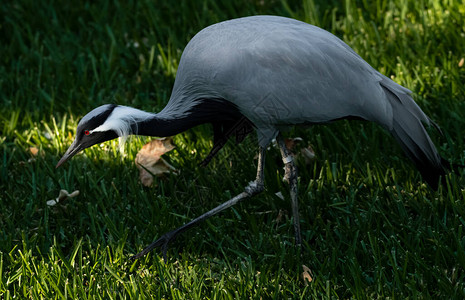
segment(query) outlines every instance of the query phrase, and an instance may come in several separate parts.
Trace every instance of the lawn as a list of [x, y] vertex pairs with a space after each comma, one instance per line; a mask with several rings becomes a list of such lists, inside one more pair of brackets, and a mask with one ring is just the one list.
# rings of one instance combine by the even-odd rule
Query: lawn
[[[195, 33], [208, 25], [235, 17], [260, 14], [274, 14], [296, 18], [321, 27], [339, 36], [374, 67], [414, 92], [414, 98], [428, 115], [442, 128], [443, 136], [432, 127], [429, 131], [442, 156], [456, 163], [464, 163], [465, 101], [465, 2], [461, 0], [293, 1], [289, 0], [193, 1], [3, 1], [0, 7], [0, 224], [0, 299], [41, 299], [133, 299], [228, 299], [401, 298], [465, 299], [465, 183], [463, 171], [447, 176], [447, 184], [434, 191], [427, 186], [391, 136], [375, 124], [358, 121], [341, 121], [326, 125], [292, 129], [286, 136], [301, 138], [315, 149], [316, 159], [309, 164], [299, 160], [300, 210], [304, 244], [301, 257], [293, 244], [294, 237], [288, 188], [282, 181], [283, 171], [278, 150], [272, 147], [268, 152], [266, 167], [266, 192], [243, 202], [182, 235], [172, 243], [165, 264], [159, 249], [136, 261], [128, 259], [156, 238], [238, 194], [255, 177], [257, 144], [253, 134], [237, 147], [232, 140], [205, 169], [198, 165], [213, 146], [211, 126], [203, 125], [173, 137], [177, 148], [164, 156], [179, 172], [156, 180], [152, 187], [144, 187], [140, 182], [134, 160], [139, 149], [150, 139], [135, 137], [130, 139], [121, 154], [116, 140], [92, 147], [58, 169], [54, 166], [72, 142], [78, 120], [93, 108], [105, 103], [117, 103], [155, 112], [161, 110], [168, 101], [182, 50]], [[80, 192], [78, 196], [49, 207], [46, 201], [56, 198], [61, 189]], [[301, 279], [302, 264], [311, 269], [312, 281], [308, 284]]]

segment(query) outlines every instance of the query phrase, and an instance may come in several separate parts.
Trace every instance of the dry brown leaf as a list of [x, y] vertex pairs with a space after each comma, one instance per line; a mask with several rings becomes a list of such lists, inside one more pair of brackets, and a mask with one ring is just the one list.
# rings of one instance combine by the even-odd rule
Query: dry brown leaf
[[144, 186], [151, 186], [153, 182], [153, 175], [160, 177], [167, 173], [171, 173], [176, 171], [176, 169], [163, 159], [161, 156], [166, 153], [174, 149], [175, 147], [172, 142], [172, 138], [168, 137], [168, 138], [155, 139], [148, 143], [143, 146], [136, 156], [135, 163], [140, 172], [140, 180]]
[[47, 205], [50, 206], [54, 206], [59, 203], [62, 202], [68, 198], [72, 198], [78, 196], [80, 192], [78, 191], [80, 190], [76, 190], [71, 193], [65, 190], [60, 190], [59, 195], [56, 199], [53, 199], [46, 202]]
[[37, 156], [39, 152], [39, 149], [36, 147], [31, 147], [30, 146], [29, 151], [32, 155], [33, 156]]
[[464, 66], [465, 60], [464, 58], [461, 58], [458, 64], [458, 68], [459, 66], [460, 68]]
[[306, 286], [313, 281], [311, 269], [304, 265], [302, 265], [303, 270], [302, 275], [302, 279], [304, 282], [304, 283]]

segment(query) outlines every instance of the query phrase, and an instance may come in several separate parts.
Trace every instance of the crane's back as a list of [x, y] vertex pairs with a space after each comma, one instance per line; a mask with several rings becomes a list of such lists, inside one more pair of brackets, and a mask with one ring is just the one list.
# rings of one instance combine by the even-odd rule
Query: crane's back
[[325, 122], [350, 116], [373, 120], [389, 126], [392, 113], [379, 83], [382, 79], [381, 75], [362, 59], [348, 46], [338, 38], [325, 30], [293, 19], [271, 16], [255, 16], [227, 21], [212, 25], [199, 32], [189, 43], [184, 50], [180, 63], [173, 92], [169, 106], [174, 105], [188, 107], [193, 99], [202, 98], [221, 98], [236, 104], [241, 112], [259, 128], [272, 127], [290, 124], [313, 123]]

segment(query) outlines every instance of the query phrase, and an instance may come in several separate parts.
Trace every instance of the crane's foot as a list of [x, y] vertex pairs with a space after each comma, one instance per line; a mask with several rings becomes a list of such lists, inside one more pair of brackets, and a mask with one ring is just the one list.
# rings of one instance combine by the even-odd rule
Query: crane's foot
[[142, 251], [135, 255], [130, 258], [131, 260], [135, 260], [140, 258], [144, 256], [152, 250], [156, 248], [161, 248], [162, 253], [163, 257], [165, 263], [167, 263], [167, 256], [168, 244], [173, 241], [180, 232], [179, 228], [177, 229], [176, 229], [166, 233], [154, 242], [146, 247]]

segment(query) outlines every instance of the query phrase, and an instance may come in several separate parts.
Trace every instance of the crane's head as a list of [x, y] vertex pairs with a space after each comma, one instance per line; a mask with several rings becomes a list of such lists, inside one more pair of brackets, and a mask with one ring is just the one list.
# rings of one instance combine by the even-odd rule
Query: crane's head
[[144, 111], [129, 107], [111, 104], [107, 104], [96, 108], [83, 117], [78, 124], [75, 139], [58, 163], [56, 167], [58, 167], [75, 155], [84, 149], [103, 142], [120, 137], [120, 146], [122, 146], [129, 134], [137, 134], [139, 124], [155, 117], [155, 115]]
[[92, 146], [118, 137], [119, 133], [118, 128], [116, 128], [117, 122], [115, 122], [115, 118], [110, 118], [118, 106], [111, 104], [107, 104], [96, 108], [83, 117], [78, 124], [75, 139], [64, 155], [57, 164], [56, 167], [58, 167], [84, 149]]

